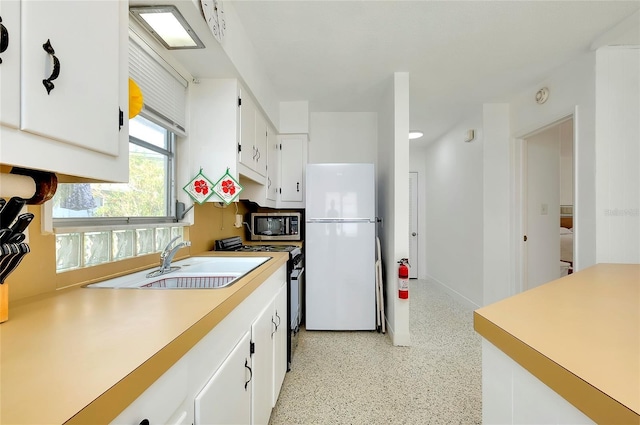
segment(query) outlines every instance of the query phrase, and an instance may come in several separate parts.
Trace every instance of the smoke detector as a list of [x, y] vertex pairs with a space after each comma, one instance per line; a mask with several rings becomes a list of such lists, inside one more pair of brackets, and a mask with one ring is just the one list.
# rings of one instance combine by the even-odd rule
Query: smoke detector
[[549, 96], [549, 89], [546, 87], [542, 87], [536, 94], [535, 99], [538, 104], [544, 104], [547, 100]]

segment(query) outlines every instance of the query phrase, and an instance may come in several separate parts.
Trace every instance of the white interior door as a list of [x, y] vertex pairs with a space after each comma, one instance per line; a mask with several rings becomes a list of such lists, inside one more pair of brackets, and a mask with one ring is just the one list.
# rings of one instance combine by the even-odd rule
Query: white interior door
[[529, 137], [525, 141], [526, 162], [525, 185], [526, 190], [525, 203], [526, 267], [525, 282], [524, 289], [530, 289], [560, 277], [560, 137], [560, 127], [556, 125]]
[[418, 197], [418, 172], [410, 172], [409, 186], [410, 190], [410, 217], [409, 221], [410, 225], [409, 231], [410, 233], [409, 238], [410, 244], [409, 249], [410, 263], [409, 276], [411, 279], [418, 278]]

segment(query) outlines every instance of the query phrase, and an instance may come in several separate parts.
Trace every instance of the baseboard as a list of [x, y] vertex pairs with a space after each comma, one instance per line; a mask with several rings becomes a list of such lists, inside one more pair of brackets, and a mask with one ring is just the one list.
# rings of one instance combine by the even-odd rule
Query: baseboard
[[482, 307], [471, 300], [450, 287], [437, 279], [427, 274], [427, 280], [436, 283], [441, 286], [444, 290], [454, 298], [466, 306], [474, 310]]
[[[410, 346], [410, 334], [403, 335], [395, 333], [394, 329], [390, 326], [388, 321], [386, 321], [386, 328], [386, 332], [394, 346]], [[385, 319], [386, 320], [386, 316]]]

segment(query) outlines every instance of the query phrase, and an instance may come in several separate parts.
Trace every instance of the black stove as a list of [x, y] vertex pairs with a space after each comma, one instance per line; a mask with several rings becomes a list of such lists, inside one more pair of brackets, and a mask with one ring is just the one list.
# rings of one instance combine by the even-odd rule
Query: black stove
[[220, 251], [256, 252], [289, 252], [290, 256], [290, 260], [296, 260], [301, 256], [302, 252], [301, 247], [293, 245], [277, 245], [273, 244], [267, 245], [260, 244], [252, 245], [244, 245], [240, 237], [231, 237], [215, 241], [215, 250]]

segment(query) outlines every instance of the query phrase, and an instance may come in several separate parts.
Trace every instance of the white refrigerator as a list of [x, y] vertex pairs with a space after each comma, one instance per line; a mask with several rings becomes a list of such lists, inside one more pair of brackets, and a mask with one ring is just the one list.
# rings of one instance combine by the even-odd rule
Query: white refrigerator
[[305, 255], [306, 292], [305, 297], [306, 314], [305, 325], [307, 330], [376, 330], [375, 281], [375, 240], [376, 234], [375, 203], [375, 185], [374, 164], [356, 164], [308, 164], [306, 168]]

